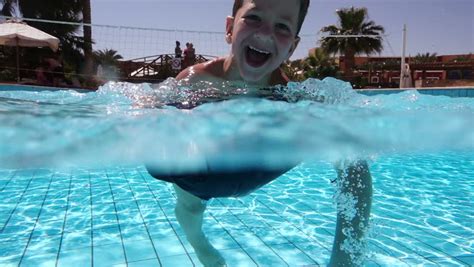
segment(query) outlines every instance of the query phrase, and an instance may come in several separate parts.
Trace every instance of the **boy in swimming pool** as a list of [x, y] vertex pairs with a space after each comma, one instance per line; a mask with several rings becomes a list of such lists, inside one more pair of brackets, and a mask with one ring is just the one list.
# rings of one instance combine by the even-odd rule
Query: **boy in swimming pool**
[[[228, 56], [190, 67], [180, 73], [176, 78], [182, 82], [191, 84], [204, 81], [216, 83], [228, 81], [242, 82], [257, 87], [264, 87], [287, 84], [288, 80], [280, 68], [281, 64], [291, 56], [300, 41], [298, 35], [308, 9], [309, 0], [234, 0], [233, 15], [226, 18], [226, 42], [231, 45], [231, 51]], [[158, 179], [173, 183], [177, 197], [175, 212], [178, 221], [201, 262], [206, 266], [225, 266], [225, 260], [208, 240], [202, 230], [203, 218], [207, 199], [218, 197], [233, 197], [247, 194], [270, 182], [286, 172], [294, 166], [284, 166], [279, 170], [247, 168], [236, 171], [213, 170], [212, 164], [208, 164], [207, 170], [199, 173], [172, 175], [164, 173], [150, 167], [148, 169], [151, 175]], [[371, 177], [365, 161], [347, 165], [338, 172], [338, 181], [340, 196], [351, 195], [356, 201], [355, 208], [358, 214], [351, 217], [344, 213], [344, 209], [340, 208], [338, 213], [335, 239], [330, 264], [334, 266], [352, 266], [357, 253], [352, 253], [343, 248], [342, 244], [355, 244], [362, 239], [369, 219], [371, 200]], [[344, 228], [353, 229], [345, 232], [347, 236], [342, 232]]]

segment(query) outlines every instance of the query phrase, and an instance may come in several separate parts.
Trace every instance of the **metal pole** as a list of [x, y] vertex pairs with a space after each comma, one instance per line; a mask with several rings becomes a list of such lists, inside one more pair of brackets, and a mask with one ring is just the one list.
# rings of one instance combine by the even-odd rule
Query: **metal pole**
[[406, 28], [406, 24], [404, 24], [403, 31], [403, 37], [402, 54], [401, 59], [400, 76], [400, 88], [403, 88], [404, 86], [403, 80], [404, 76], [405, 65], [405, 61], [406, 43], [406, 33], [407, 29]]
[[20, 81], [20, 77], [19, 60], [19, 39], [20, 38], [16, 37], [16, 58], [17, 74], [17, 83], [21, 82]]

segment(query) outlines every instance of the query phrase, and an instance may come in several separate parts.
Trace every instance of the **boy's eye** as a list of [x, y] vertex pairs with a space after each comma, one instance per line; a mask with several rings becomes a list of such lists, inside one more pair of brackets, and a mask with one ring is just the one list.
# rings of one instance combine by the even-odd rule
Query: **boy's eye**
[[276, 28], [281, 31], [287, 32], [291, 32], [290, 27], [285, 24], [281, 23], [277, 23], [279, 24], [276, 24]]
[[259, 16], [255, 15], [248, 15], [243, 18], [246, 20], [252, 22], [260, 22], [261, 20]]

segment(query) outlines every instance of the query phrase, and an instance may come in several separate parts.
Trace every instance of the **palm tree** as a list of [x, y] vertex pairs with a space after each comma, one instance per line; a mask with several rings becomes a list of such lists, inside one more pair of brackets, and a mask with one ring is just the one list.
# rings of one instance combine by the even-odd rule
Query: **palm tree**
[[12, 16], [15, 12], [15, 6], [17, 2], [16, 0], [1, 0], [0, 2], [1, 6], [2, 4], [1, 15], [6, 16]]
[[330, 57], [328, 53], [322, 48], [316, 48], [310, 52], [309, 56], [305, 59], [305, 63], [304, 72], [306, 78], [315, 78], [322, 79], [328, 77], [334, 77], [338, 75], [338, 68], [335, 63]]
[[[41, 19], [79, 23], [82, 21], [81, 15], [82, 9], [82, 0], [67, 0], [69, 1], [57, 0], [40, 1], [36, 0], [22, 0], [18, 2], [20, 10], [24, 17], [27, 18]], [[76, 34], [79, 28], [77, 25], [69, 24], [43, 23], [45, 22], [28, 21], [28, 24], [59, 38], [60, 42], [60, 47], [65, 63], [70, 64], [72, 69], [79, 69], [83, 61], [82, 48], [83, 50], [83, 38]]]
[[97, 65], [101, 65], [102, 72], [106, 79], [115, 79], [119, 70], [119, 60], [124, 58], [115, 50], [111, 49], [103, 49], [105, 50], [100, 50], [93, 53], [95, 61]]
[[415, 64], [424, 63], [433, 63], [437, 61], [437, 53], [434, 53], [432, 54], [428, 52], [426, 53], [418, 53], [413, 59], [413, 60]]
[[95, 59], [98, 64], [107, 65], [117, 65], [119, 60], [124, 58], [115, 50], [111, 49], [106, 49], [97, 51], [93, 52]]
[[[344, 72], [349, 75], [352, 73], [355, 63], [355, 55], [362, 53], [369, 55], [375, 52], [379, 53], [383, 50], [382, 37], [384, 31], [383, 27], [375, 24], [372, 20], [368, 21], [368, 12], [366, 8], [356, 8], [352, 7], [335, 11], [339, 19], [339, 25], [330, 25], [322, 28], [321, 32], [330, 34], [329, 36], [320, 38], [321, 47], [328, 53], [333, 54], [339, 53], [344, 55]], [[331, 37], [331, 35], [365, 35], [360, 37]]]

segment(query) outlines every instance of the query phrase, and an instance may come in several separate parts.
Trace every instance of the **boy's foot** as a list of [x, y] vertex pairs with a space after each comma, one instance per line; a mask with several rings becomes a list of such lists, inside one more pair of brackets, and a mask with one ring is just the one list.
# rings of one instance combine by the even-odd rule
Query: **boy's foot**
[[194, 247], [196, 254], [198, 258], [205, 267], [223, 267], [227, 266], [225, 260], [219, 252], [206, 240], [206, 244]]

